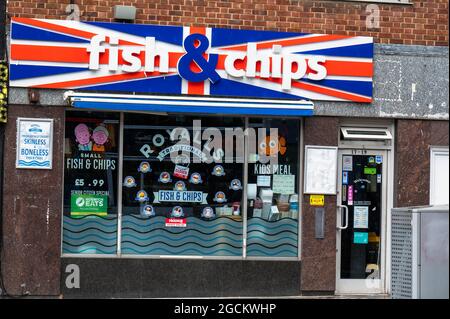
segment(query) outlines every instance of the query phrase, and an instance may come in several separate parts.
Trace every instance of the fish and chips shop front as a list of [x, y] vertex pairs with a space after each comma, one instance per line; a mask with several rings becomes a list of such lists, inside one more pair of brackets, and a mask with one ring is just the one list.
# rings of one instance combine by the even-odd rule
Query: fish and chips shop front
[[[373, 38], [367, 37], [193, 27], [167, 26], [12, 18], [9, 48], [9, 87], [27, 89], [30, 104], [9, 107], [10, 148], [4, 163], [17, 173], [11, 178], [24, 188], [13, 201], [5, 201], [5, 211], [13, 205], [15, 214], [25, 214], [21, 222], [34, 242], [29, 248], [25, 245], [16, 256], [4, 255], [6, 261], [33, 250], [25, 265], [41, 264], [20, 289], [43, 295], [122, 297], [284, 296], [363, 289], [384, 293], [386, 206], [392, 142], [392, 122], [354, 124], [335, 117], [315, 116], [315, 101], [328, 101], [334, 105], [356, 103], [370, 109], [372, 100]], [[364, 136], [364, 150], [352, 149], [360, 136]], [[3, 271], [15, 273], [7, 263]], [[374, 286], [362, 285], [369, 277]]]

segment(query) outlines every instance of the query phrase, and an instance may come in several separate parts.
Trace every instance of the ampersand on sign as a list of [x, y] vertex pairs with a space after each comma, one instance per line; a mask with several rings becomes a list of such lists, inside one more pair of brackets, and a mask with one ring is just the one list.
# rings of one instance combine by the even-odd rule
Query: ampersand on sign
[[[218, 54], [209, 54], [209, 59], [207, 60], [203, 57], [203, 53], [209, 48], [209, 41], [207, 37], [201, 34], [191, 34], [184, 41], [184, 48], [186, 52], [180, 59], [178, 62], [178, 70], [181, 77], [192, 82], [202, 82], [208, 79], [213, 83], [215, 83], [221, 79], [219, 74], [215, 70], [218, 60]], [[201, 71], [199, 72], [192, 71], [189, 64], [193, 61], [200, 67]], [[199, 42], [198, 46], [194, 46], [196, 42]]]

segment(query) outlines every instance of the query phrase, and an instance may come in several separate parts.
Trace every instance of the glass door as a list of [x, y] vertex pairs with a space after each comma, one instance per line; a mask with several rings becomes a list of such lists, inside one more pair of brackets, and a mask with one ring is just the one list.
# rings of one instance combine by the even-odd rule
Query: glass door
[[384, 292], [385, 256], [385, 221], [386, 217], [385, 192], [386, 168], [387, 164], [385, 151], [353, 150], [340, 150], [339, 155], [339, 189], [337, 211], [337, 271], [336, 292], [360, 294], [371, 293], [380, 293]]

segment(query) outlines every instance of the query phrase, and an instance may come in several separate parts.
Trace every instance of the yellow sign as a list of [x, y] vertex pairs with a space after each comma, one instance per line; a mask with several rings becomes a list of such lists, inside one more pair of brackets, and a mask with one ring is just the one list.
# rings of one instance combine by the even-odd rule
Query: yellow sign
[[310, 205], [313, 206], [324, 206], [324, 195], [310, 195]]

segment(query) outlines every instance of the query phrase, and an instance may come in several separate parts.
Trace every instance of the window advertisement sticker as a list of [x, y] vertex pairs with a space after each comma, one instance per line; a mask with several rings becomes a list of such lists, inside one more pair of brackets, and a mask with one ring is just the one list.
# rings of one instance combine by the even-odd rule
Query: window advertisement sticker
[[343, 174], [342, 179], [342, 183], [343, 185], [347, 185], [348, 183], [348, 172], [344, 171]]
[[269, 175], [257, 175], [257, 186], [266, 187], [270, 187], [271, 185], [271, 176]]
[[369, 227], [369, 207], [367, 206], [354, 206], [354, 211], [353, 228], [360, 228], [365, 229]]
[[188, 179], [189, 173], [189, 168], [184, 166], [178, 165], [176, 165], [174, 171], [173, 176], [179, 178], [184, 179]]
[[347, 195], [348, 199], [347, 204], [349, 205], [353, 205], [353, 185], [349, 185], [348, 188], [348, 193]]
[[377, 172], [376, 168], [370, 167], [364, 167], [364, 174], [367, 175], [375, 175]]
[[83, 195], [71, 194], [71, 216], [83, 216], [88, 215], [107, 216], [108, 196], [100, 195]]
[[353, 169], [353, 157], [351, 156], [343, 156], [343, 171], [352, 171]]
[[381, 155], [377, 155], [375, 158], [376, 165], [377, 164], [381, 164], [382, 162], [382, 156]]
[[366, 232], [355, 232], [354, 235], [354, 244], [368, 244], [368, 233]]

